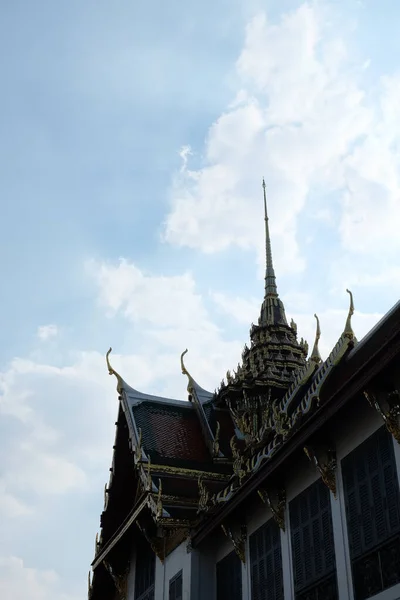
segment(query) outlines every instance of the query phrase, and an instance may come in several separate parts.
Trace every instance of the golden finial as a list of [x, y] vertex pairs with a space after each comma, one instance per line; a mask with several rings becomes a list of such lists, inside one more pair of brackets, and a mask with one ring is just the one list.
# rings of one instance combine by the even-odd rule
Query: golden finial
[[220, 435], [220, 425], [219, 421], [216, 421], [216, 431], [213, 444], [213, 455], [214, 457], [218, 457], [220, 452], [220, 441], [219, 443]]
[[152, 490], [152, 486], [151, 467], [151, 459], [149, 455], [148, 459], [147, 468], [147, 491], [151, 492]]
[[157, 519], [161, 518], [163, 513], [162, 496], [162, 482], [160, 478], [158, 481], [158, 491], [157, 500], [156, 517]]
[[140, 427], [138, 430], [138, 441], [134, 451], [134, 455], [135, 459], [136, 462], [140, 462], [142, 458], [142, 430]]
[[355, 339], [355, 335], [352, 329], [351, 322], [351, 318], [354, 313], [354, 308], [353, 297], [352, 292], [348, 289], [346, 289], [346, 291], [350, 296], [350, 305], [348, 315], [346, 322], [345, 327], [343, 334], [347, 337], [353, 339]]
[[320, 363], [322, 360], [319, 350], [318, 344], [321, 335], [319, 319], [317, 315], [315, 313], [314, 316], [317, 322], [317, 326], [315, 340], [313, 349], [310, 358], [310, 360], [316, 363]]
[[180, 358], [182, 374], [187, 376], [188, 378], [188, 383], [187, 390], [190, 395], [192, 393], [193, 385], [193, 379], [189, 372], [187, 370], [184, 364], [183, 359], [183, 358], [188, 351], [188, 349], [187, 349], [183, 352], [182, 353]]
[[117, 379], [117, 389], [118, 393], [121, 393], [123, 389], [124, 382], [122, 378], [112, 367], [109, 360], [109, 356], [112, 351], [112, 350], [111, 346], [106, 354], [106, 362], [108, 370], [110, 375], [114, 375]]

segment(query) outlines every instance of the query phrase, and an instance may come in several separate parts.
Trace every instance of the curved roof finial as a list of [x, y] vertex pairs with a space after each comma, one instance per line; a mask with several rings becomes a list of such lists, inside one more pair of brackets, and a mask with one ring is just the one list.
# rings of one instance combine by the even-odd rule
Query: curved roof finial
[[112, 367], [109, 360], [109, 356], [112, 351], [112, 350], [111, 346], [106, 354], [106, 362], [109, 373], [109, 375], [114, 375], [117, 379], [117, 390], [120, 394], [122, 392], [124, 384], [124, 380], [122, 378]]
[[188, 378], [188, 383], [187, 390], [190, 395], [192, 393], [193, 383], [193, 379], [192, 377], [186, 368], [184, 364], [183, 358], [188, 351], [188, 349], [184, 349], [186, 350], [182, 352], [180, 359], [181, 363], [181, 368], [182, 374], [187, 376]]
[[316, 363], [320, 363], [322, 360], [319, 349], [318, 345], [321, 335], [320, 324], [318, 316], [315, 313], [314, 316], [317, 322], [316, 334], [313, 349], [310, 356], [310, 361], [312, 361]]
[[355, 339], [355, 335], [351, 324], [351, 318], [354, 313], [354, 307], [353, 296], [352, 292], [348, 289], [346, 289], [346, 291], [350, 296], [350, 303], [349, 310], [344, 330], [343, 334], [347, 337], [352, 338], [350, 339]]

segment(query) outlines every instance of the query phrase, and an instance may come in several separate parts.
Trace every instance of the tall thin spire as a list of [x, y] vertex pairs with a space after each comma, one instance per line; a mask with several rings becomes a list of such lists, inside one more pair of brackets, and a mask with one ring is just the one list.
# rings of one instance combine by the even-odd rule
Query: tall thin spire
[[264, 203], [265, 227], [265, 234], [266, 256], [266, 263], [265, 286], [265, 296], [277, 296], [277, 290], [275, 274], [273, 266], [271, 244], [270, 236], [269, 231], [269, 223], [267, 209], [266, 190], [266, 186], [264, 178], [263, 179], [262, 185], [263, 189]]

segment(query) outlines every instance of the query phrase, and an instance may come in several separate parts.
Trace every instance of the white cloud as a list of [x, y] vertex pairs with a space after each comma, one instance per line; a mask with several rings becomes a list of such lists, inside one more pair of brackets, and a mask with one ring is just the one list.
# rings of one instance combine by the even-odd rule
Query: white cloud
[[[393, 262], [400, 249], [400, 238], [397, 231], [400, 218], [399, 152], [400, 144], [400, 75], [382, 77], [375, 93], [371, 94], [365, 82], [365, 60], [355, 64], [350, 55], [345, 37], [345, 27], [337, 24], [338, 19], [325, 3], [305, 3], [297, 9], [283, 15], [278, 23], [271, 23], [263, 12], [259, 14], [247, 25], [244, 47], [236, 63], [238, 92], [235, 99], [210, 127], [203, 153], [205, 163], [197, 170], [190, 170], [186, 156], [182, 168], [173, 185], [170, 212], [166, 221], [165, 240], [179, 246], [189, 246], [207, 252], [215, 252], [233, 245], [256, 248], [261, 264], [263, 260], [263, 237], [260, 179], [264, 174], [268, 184], [270, 220], [277, 271], [281, 274], [304, 269], [304, 261], [296, 241], [298, 215], [306, 209], [310, 192], [317, 193], [312, 213], [320, 220], [340, 223], [342, 253], [386, 257]], [[337, 193], [335, 200], [330, 193], [334, 189]]]
[[[143, 273], [137, 266], [122, 259], [118, 264], [90, 263], [89, 270], [98, 285], [100, 302], [109, 312], [110, 316], [120, 314], [132, 322], [137, 336], [142, 335], [141, 359], [134, 359], [147, 362], [147, 371], [155, 378], [168, 377], [167, 388], [173, 385], [175, 390], [180, 390], [180, 397], [186, 397], [184, 382], [179, 375], [179, 355], [187, 347], [191, 350], [187, 360], [195, 366], [193, 376], [201, 381], [203, 385], [215, 386], [229, 366], [237, 362], [241, 345], [237, 342], [228, 342], [223, 339], [222, 333], [210, 316], [198, 291], [193, 277], [190, 273], [168, 277]], [[132, 372], [138, 373], [144, 369], [138, 363]], [[136, 386], [135, 382], [130, 381], [131, 385]]]
[[219, 309], [219, 310], [232, 317], [237, 321], [244, 324], [249, 325], [256, 319], [260, 311], [261, 301], [254, 299], [250, 299], [238, 297], [229, 297], [225, 294], [220, 292], [213, 292], [210, 294], [213, 301]]
[[[68, 600], [74, 598], [65, 591], [84, 585], [82, 567], [84, 573], [92, 558], [92, 534], [88, 530], [76, 550], [77, 537], [65, 530], [71, 525], [77, 532], [84, 522], [95, 530], [102, 507], [102, 487], [107, 480], [115, 428], [114, 423], [118, 407], [114, 381], [108, 377], [104, 357], [96, 352], [80, 352], [68, 360], [64, 353], [62, 367], [36, 362], [28, 357], [14, 359], [0, 374], [0, 455], [8, 457], [2, 466], [0, 477], [0, 520], [2, 527], [0, 546], [0, 597], [18, 600], [29, 591], [29, 598], [44, 600], [56, 597]], [[72, 582], [61, 581], [54, 570], [62, 572], [65, 567], [59, 562], [59, 555], [48, 553], [49, 544], [54, 544], [56, 534], [66, 556], [74, 556], [67, 564], [82, 563], [76, 570], [77, 576]], [[34, 542], [35, 554], [41, 557], [40, 564], [52, 567], [50, 572], [26, 568], [20, 559], [6, 558], [10, 553], [19, 554], [25, 561], [27, 555], [32, 559], [32, 541], [26, 542], [27, 535]]]
[[45, 341], [58, 335], [58, 328], [55, 324], [50, 324], [48, 325], [39, 326], [37, 331], [37, 335], [39, 339]]
[[14, 556], [0, 556], [0, 597], [6, 600], [26, 600], [27, 596], [31, 600], [52, 600], [57, 597], [60, 600], [78, 600], [78, 596], [73, 596], [65, 593], [57, 575], [53, 570], [41, 570], [25, 566], [23, 560]]

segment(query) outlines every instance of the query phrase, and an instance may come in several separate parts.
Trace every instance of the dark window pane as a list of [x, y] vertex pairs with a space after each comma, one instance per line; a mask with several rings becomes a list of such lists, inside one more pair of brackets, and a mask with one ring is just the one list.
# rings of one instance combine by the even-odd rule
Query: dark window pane
[[236, 553], [233, 551], [223, 559], [217, 563], [216, 569], [217, 583], [217, 600], [242, 600], [242, 579], [241, 562]]
[[275, 521], [271, 519], [250, 536], [250, 556], [251, 578], [252, 600], [283, 600], [283, 578], [280, 533], [279, 528]]
[[293, 559], [293, 570], [295, 593], [296, 600], [317, 600], [324, 598], [337, 599], [336, 573], [334, 544], [329, 491], [322, 481], [318, 480], [293, 500], [290, 503], [291, 542]]
[[135, 574], [135, 600], [154, 600], [155, 567], [155, 556], [151, 549], [148, 545], [144, 545], [137, 550]]
[[398, 480], [392, 439], [386, 428], [382, 427], [342, 460], [342, 471], [350, 552], [355, 600], [364, 600], [400, 582], [400, 516]]
[[171, 579], [169, 585], [169, 600], [182, 600], [182, 571], [181, 571]]

